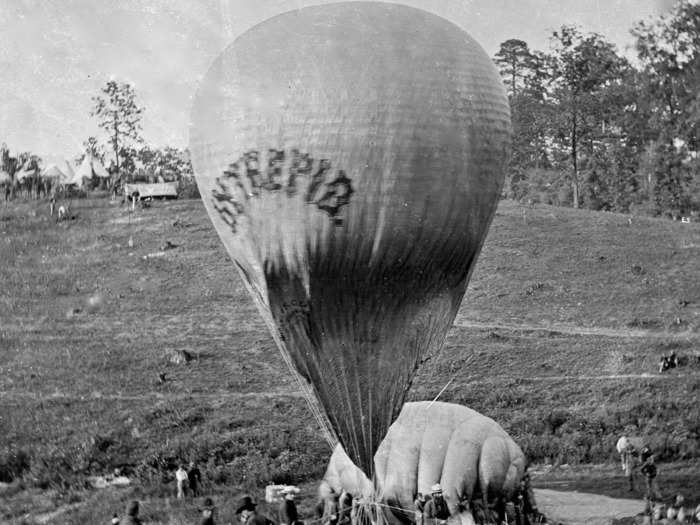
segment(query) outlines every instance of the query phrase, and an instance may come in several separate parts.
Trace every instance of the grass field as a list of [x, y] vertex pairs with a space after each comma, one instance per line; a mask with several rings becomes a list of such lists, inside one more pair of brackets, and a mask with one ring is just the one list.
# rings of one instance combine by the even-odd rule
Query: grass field
[[[0, 483], [0, 522], [102, 523], [134, 496], [144, 501], [144, 516], [154, 523], [191, 523], [197, 505], [174, 503], [173, 471], [178, 461], [198, 460], [226, 524], [244, 490], [257, 494], [268, 481], [301, 483], [305, 490], [301, 508], [308, 508], [329, 454], [273, 343], [208, 220], [200, 200], [160, 202], [133, 214], [105, 199], [73, 200], [74, 221], [52, 222], [45, 202], [0, 203]], [[442, 354], [426, 363], [409, 394], [412, 399], [432, 398], [447, 385], [440, 399], [466, 404], [500, 421], [537, 465], [536, 485], [628, 496], [613, 447], [621, 432], [646, 435], [659, 453], [661, 489], [670, 494], [684, 487], [687, 500], [698, 502], [689, 488], [700, 486], [700, 405], [700, 225], [591, 212], [541, 206], [533, 208], [502, 201], [469, 289]], [[129, 489], [86, 490], [87, 475], [108, 473], [118, 467], [136, 480]], [[673, 351], [690, 358], [687, 366], [659, 375], [658, 356]], [[173, 364], [168, 357], [180, 349], [195, 357], [187, 364]], [[167, 240], [177, 247], [162, 251]]]

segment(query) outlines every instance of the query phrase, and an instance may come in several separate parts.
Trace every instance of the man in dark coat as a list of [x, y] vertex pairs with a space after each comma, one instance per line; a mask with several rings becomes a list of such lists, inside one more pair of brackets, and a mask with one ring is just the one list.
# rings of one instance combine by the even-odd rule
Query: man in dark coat
[[189, 463], [189, 467], [187, 473], [188, 481], [188, 485], [190, 490], [193, 497], [199, 497], [199, 488], [201, 484], [201, 472], [193, 461]]
[[657, 467], [656, 467], [653, 454], [650, 454], [641, 468], [641, 473], [645, 476], [646, 484], [646, 496], [652, 501], [658, 501], [661, 497], [656, 479], [657, 473]]

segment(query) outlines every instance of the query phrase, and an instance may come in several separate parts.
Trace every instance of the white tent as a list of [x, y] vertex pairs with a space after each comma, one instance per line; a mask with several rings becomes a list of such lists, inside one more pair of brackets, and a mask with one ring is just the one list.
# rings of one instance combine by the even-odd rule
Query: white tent
[[74, 180], [75, 178], [75, 173], [71, 165], [68, 161], [64, 161], [57, 164], [51, 164], [44, 169], [41, 176], [48, 178], [56, 178], [59, 184], [75, 184]]
[[82, 178], [92, 178], [93, 173], [92, 169], [91, 160], [89, 156], [85, 156], [82, 162], [75, 172], [75, 176], [74, 180], [78, 183], [82, 183]]
[[110, 176], [109, 172], [105, 168], [101, 162], [97, 159], [93, 158], [92, 161], [92, 170], [94, 174], [98, 177], [103, 178], [109, 178]]
[[109, 174], [100, 161], [88, 154], [83, 160], [80, 166], [77, 170], [74, 179], [77, 184], [81, 183], [83, 178], [91, 178], [95, 176], [102, 178], [110, 178]]

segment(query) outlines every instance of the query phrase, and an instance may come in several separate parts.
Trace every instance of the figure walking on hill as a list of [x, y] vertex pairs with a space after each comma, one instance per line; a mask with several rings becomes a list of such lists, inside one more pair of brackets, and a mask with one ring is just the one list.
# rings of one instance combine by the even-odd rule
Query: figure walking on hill
[[184, 499], [185, 495], [186, 486], [188, 479], [187, 471], [180, 464], [175, 474], [177, 486], [177, 499]]

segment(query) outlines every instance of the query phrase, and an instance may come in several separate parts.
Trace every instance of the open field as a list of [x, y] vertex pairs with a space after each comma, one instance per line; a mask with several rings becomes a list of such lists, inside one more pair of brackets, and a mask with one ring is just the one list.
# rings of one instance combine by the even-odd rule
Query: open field
[[[198, 459], [226, 523], [243, 489], [257, 493], [269, 481], [301, 483], [305, 490], [302, 508], [310, 508], [314, 484], [323, 472], [329, 453], [254, 307], [198, 201], [159, 202], [133, 215], [102, 198], [72, 202], [77, 219], [57, 224], [48, 218], [47, 203], [0, 203], [0, 482], [0, 521], [45, 518], [46, 523], [101, 523], [133, 496], [145, 500], [144, 515], [154, 522], [185, 523], [196, 515], [195, 505], [173, 503], [173, 471], [178, 460]], [[700, 495], [688, 489], [700, 486], [700, 270], [700, 225], [616, 215], [540, 206], [531, 209], [505, 200], [500, 206], [460, 312], [442, 353], [428, 361], [413, 385], [411, 399], [433, 398], [446, 386], [440, 400], [464, 403], [500, 421], [538, 466], [535, 486], [583, 490], [617, 496], [628, 496], [613, 446], [621, 432], [647, 435], [659, 454], [661, 489], [669, 495], [684, 487], [687, 500], [697, 503]], [[86, 475], [107, 473], [118, 467], [138, 481], [127, 490], [85, 491]], [[672, 351], [690, 358], [686, 366], [659, 375], [658, 358]], [[169, 353], [183, 349], [195, 358], [186, 365], [169, 362]], [[177, 247], [162, 251], [167, 240]], [[62, 514], [47, 514], [62, 506]]]

